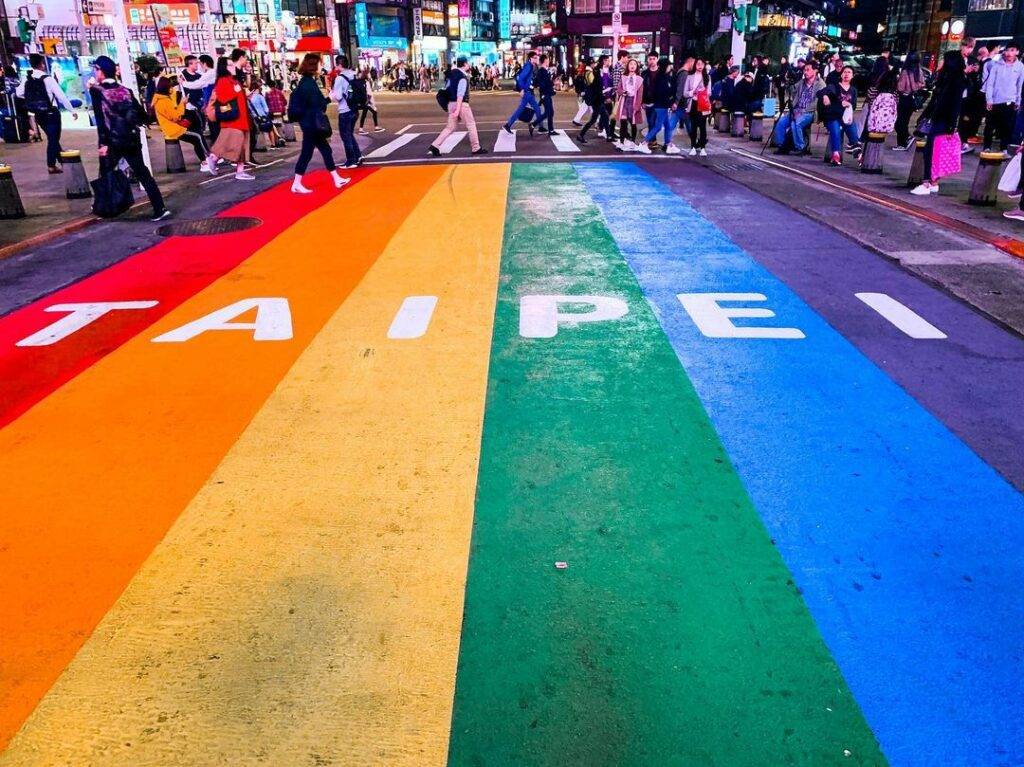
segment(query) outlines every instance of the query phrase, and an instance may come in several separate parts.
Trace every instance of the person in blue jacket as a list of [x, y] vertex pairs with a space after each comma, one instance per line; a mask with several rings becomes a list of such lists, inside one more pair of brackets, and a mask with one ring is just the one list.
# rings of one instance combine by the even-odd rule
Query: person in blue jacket
[[[539, 58], [539, 64], [535, 78], [542, 111], [538, 111], [533, 125], [541, 133], [555, 134], [554, 123], [553, 97], [555, 92], [554, 83], [547, 65], [549, 57], [543, 53]], [[547, 129], [542, 126], [543, 121], [547, 121]]]
[[[517, 121], [524, 110], [528, 107], [533, 109], [535, 116], [541, 112], [533, 92], [533, 78], [537, 69], [538, 55], [537, 51], [531, 51], [527, 56], [526, 62], [516, 77], [515, 87], [521, 94], [520, 102], [515, 110], [506, 122], [503, 127], [506, 132], [511, 133], [513, 124]], [[533, 125], [531, 122], [530, 127], [531, 136], [533, 131]]]

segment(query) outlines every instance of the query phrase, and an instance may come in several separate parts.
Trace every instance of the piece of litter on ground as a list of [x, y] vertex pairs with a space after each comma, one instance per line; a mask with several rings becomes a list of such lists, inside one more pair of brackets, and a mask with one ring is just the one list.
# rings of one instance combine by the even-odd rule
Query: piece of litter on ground
[[555, 561], [554, 565], [556, 569], [563, 570], [568, 568], [568, 563], [564, 561]]
[[850, 750], [846, 749], [843, 750], [843, 754], [845, 757], [849, 757], [853, 754]]

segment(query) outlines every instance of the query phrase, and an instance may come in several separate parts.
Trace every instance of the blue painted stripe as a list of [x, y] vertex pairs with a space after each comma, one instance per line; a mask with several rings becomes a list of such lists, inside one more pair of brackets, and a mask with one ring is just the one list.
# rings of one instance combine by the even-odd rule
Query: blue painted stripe
[[[1019, 765], [1024, 751], [1024, 498], [945, 427], [787, 288], [668, 188], [635, 165], [604, 163], [576, 167], [662, 324], [763, 519], [794, 576], [824, 638], [892, 765]], [[715, 339], [702, 336], [676, 296], [688, 292], [763, 293], [776, 319], [736, 319], [737, 324], [795, 326], [807, 334], [804, 340]], [[751, 226], [766, 225], [752, 209], [746, 213]], [[800, 248], [800, 231], [793, 231], [793, 247]]]

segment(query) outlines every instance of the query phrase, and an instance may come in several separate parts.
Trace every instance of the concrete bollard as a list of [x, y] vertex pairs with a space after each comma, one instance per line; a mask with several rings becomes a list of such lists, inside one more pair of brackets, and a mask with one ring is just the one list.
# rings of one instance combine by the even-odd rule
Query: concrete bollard
[[186, 172], [186, 166], [180, 141], [176, 139], [165, 139], [165, 156], [166, 172], [169, 174], [182, 173]]
[[730, 136], [737, 138], [741, 138], [744, 136], [745, 128], [745, 114], [742, 112], [735, 112], [732, 115]]
[[760, 112], [756, 112], [751, 115], [751, 119], [749, 129], [749, 137], [751, 141], [761, 142], [763, 139], [763, 127], [764, 115]]
[[64, 173], [67, 199], [84, 199], [93, 197], [92, 191], [81, 160], [81, 152], [77, 150], [61, 151], [60, 159]]
[[1010, 158], [1002, 152], [990, 152], [982, 151], [979, 156], [979, 161], [968, 198], [968, 204], [983, 206], [994, 205], [997, 199], [997, 186], [1005, 162]]
[[257, 130], [255, 150], [257, 152], [264, 152], [268, 151], [267, 133]]
[[912, 188], [917, 186], [923, 182], [924, 178], [924, 151], [926, 144], [926, 139], [919, 139], [915, 141], [915, 148], [908, 176], [907, 187]]
[[23, 218], [26, 214], [13, 175], [11, 167], [6, 165], [0, 165], [0, 219], [12, 219]]
[[293, 143], [297, 141], [294, 123], [293, 123], [286, 117], [281, 121], [280, 132], [282, 137], [286, 142]]
[[714, 127], [717, 132], [728, 132], [730, 128], [730, 112], [722, 107], [715, 115]]
[[868, 132], [861, 158], [861, 172], [868, 174], [881, 174], [883, 171], [883, 159], [886, 134], [878, 132]]

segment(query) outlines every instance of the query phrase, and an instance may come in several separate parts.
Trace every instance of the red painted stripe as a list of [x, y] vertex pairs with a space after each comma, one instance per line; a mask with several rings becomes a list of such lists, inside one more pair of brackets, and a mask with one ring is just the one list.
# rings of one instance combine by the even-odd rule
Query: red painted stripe
[[[262, 226], [226, 234], [189, 237], [172, 237], [16, 311], [0, 320], [0, 429], [36, 403], [238, 265], [307, 214], [333, 199], [338, 194], [323, 172], [314, 182], [315, 192], [309, 195], [294, 195], [284, 183], [218, 214], [222, 216], [252, 216], [263, 220]], [[46, 307], [66, 302], [153, 300], [160, 302], [150, 310], [114, 311], [54, 345], [38, 347], [18, 347], [14, 344], [58, 320], [65, 314], [44, 311]], [[345, 189], [372, 173], [374, 169], [360, 169], [352, 172], [352, 181]]]

